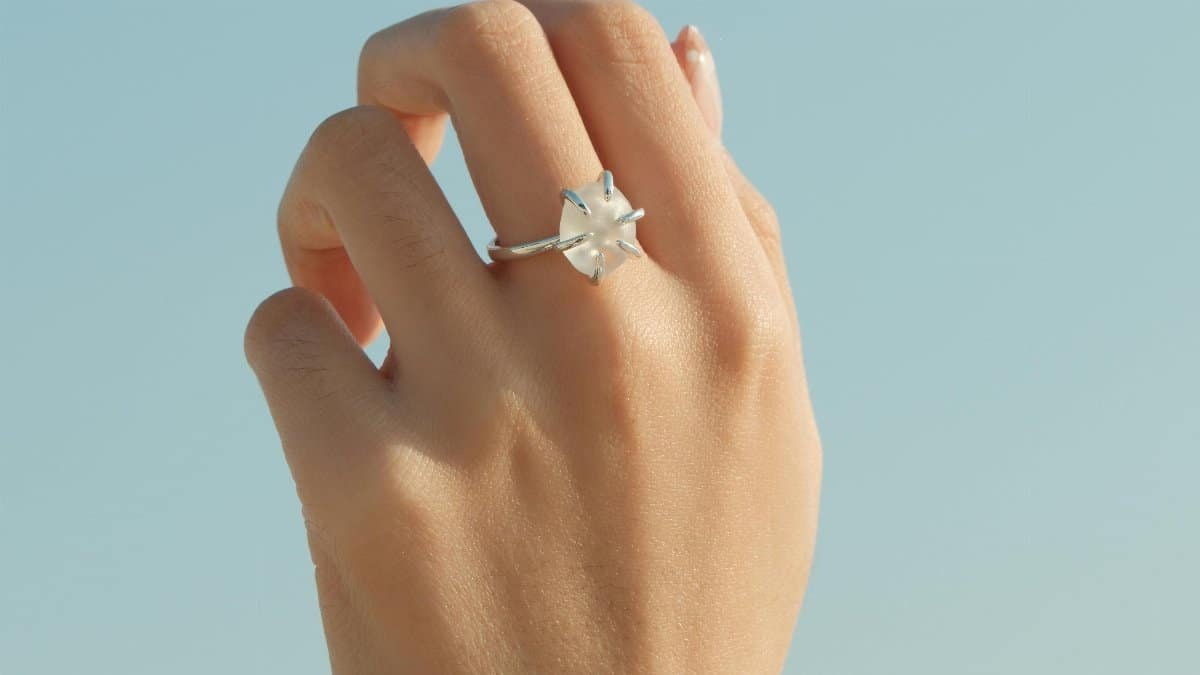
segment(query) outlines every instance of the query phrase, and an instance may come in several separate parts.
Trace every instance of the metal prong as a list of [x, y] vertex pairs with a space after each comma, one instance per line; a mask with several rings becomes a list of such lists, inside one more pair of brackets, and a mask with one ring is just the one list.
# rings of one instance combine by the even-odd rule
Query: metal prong
[[619, 248], [636, 258], [640, 258], [644, 255], [641, 249], [633, 243], [619, 238], [616, 243]]
[[582, 243], [595, 233], [583, 233], [558, 242], [555, 246], [557, 249], [564, 252], [573, 248]]
[[595, 267], [589, 281], [594, 285], [598, 285], [600, 282], [605, 272], [605, 257], [603, 251], [599, 250], [594, 251], [595, 263]]
[[604, 200], [607, 202], [611, 200], [614, 190], [614, 181], [612, 172], [608, 170], [604, 170], [599, 178], [603, 183]]
[[621, 224], [626, 224], [634, 222], [644, 217], [645, 213], [644, 209], [639, 208], [634, 211], [623, 215], [617, 218], [617, 222]]
[[564, 199], [565, 199], [571, 203], [583, 213], [586, 215], [591, 215], [591, 210], [589, 207], [578, 194], [573, 191], [565, 188], [561, 193]]

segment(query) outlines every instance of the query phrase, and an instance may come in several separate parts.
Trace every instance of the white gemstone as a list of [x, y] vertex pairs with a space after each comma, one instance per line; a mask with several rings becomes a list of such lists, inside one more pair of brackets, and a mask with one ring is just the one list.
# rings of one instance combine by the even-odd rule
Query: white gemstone
[[605, 201], [602, 181], [597, 181], [573, 190], [590, 209], [590, 214], [585, 214], [568, 200], [564, 199], [560, 228], [560, 239], [565, 240], [581, 234], [592, 234], [575, 248], [564, 251], [564, 255], [579, 272], [591, 278], [596, 268], [598, 250], [604, 257], [604, 276], [608, 275], [628, 259], [628, 255], [616, 242], [621, 239], [636, 246], [636, 223], [621, 223], [616, 219], [634, 210], [629, 201], [618, 189], [614, 188], [610, 201]]

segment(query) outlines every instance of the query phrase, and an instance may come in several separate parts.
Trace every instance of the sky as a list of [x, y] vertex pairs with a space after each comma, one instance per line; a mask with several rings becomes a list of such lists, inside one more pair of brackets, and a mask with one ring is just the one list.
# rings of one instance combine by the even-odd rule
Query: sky
[[[1199, 584], [1200, 366], [1200, 87], [1196, 86], [1200, 5], [1191, 1], [952, 0], [706, 3], [650, 0], [647, 4], [672, 36], [685, 22], [698, 24], [712, 45], [725, 97], [725, 142], [780, 214], [826, 461], [821, 526], [810, 588], [786, 670], [790, 675], [1200, 673], [1194, 644]], [[319, 121], [354, 102], [355, 61], [366, 35], [434, 5], [408, 2], [0, 2], [0, 600], [0, 673], [328, 673], [298, 504], [264, 403], [241, 353], [241, 330], [258, 301], [288, 283], [277, 248], [273, 213], [293, 161]], [[489, 228], [452, 139], [434, 170], [477, 246], [486, 244]]]

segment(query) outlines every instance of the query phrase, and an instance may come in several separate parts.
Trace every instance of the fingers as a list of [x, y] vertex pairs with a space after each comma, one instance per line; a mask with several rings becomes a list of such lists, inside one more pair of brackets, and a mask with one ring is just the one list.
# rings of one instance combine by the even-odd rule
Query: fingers
[[[741, 279], [741, 288], [758, 283], [750, 272], [768, 262], [754, 243], [742, 206], [747, 193], [725, 166], [725, 154], [712, 130], [720, 126], [719, 96], [708, 50], [678, 49], [703, 41], [695, 30], [685, 30], [676, 46], [679, 63], [657, 25], [644, 11], [629, 2], [529, 2], [533, 13], [511, 0], [487, 0], [460, 7], [425, 14], [375, 34], [363, 48], [359, 72], [360, 99], [392, 108], [425, 161], [430, 161], [440, 145], [447, 112], [453, 118], [482, 202], [503, 243], [533, 240], [555, 232], [561, 207], [556, 188], [591, 182], [601, 166], [593, 141], [623, 190], [650, 214], [639, 226], [639, 236], [652, 258], [705, 284], [720, 275]], [[373, 304], [363, 291], [373, 282], [359, 278], [354, 254], [341, 253], [340, 227], [300, 227], [298, 237], [283, 227], [290, 268], [298, 282], [329, 296], [361, 343], [367, 341], [380, 324]], [[501, 270], [569, 270], [557, 256], [543, 256]], [[699, 104], [680, 103], [694, 96]]]
[[359, 339], [368, 313], [363, 289], [368, 291], [393, 339], [393, 349], [402, 364], [406, 353], [423, 352], [444, 344], [442, 334], [464, 334], [477, 324], [490, 325], [480, 313], [492, 305], [487, 301], [494, 289], [486, 270], [400, 121], [383, 108], [365, 106], [336, 114], [319, 126], [301, 155], [280, 206], [279, 219], [284, 251], [297, 282], [341, 303], [338, 311], [357, 323]]
[[596, 149], [606, 167], [612, 169], [632, 200], [648, 212], [643, 226], [639, 226], [638, 235], [654, 258], [677, 274], [706, 285], [715, 277], [741, 276], [746, 266], [758, 263], [761, 259], [724, 168], [721, 149], [693, 100], [689, 84], [681, 73], [667, 37], [654, 19], [641, 7], [625, 0], [528, 0], [527, 4], [542, 23]]
[[[707, 43], [698, 29], [690, 25], [683, 28], [671, 46], [679, 66], [690, 85], [693, 98], [707, 126], [715, 138], [720, 139], [723, 120], [723, 106], [713, 56]], [[727, 150], [722, 150], [724, 165], [739, 202], [765, 253], [776, 279], [789, 298], [787, 271], [782, 251], [779, 221], [771, 204], [743, 174], [732, 156]]]
[[387, 384], [338, 317], [328, 302], [316, 294], [303, 289], [293, 288], [275, 294], [262, 303], [251, 318], [245, 334], [245, 353], [260, 382], [280, 435], [299, 488], [304, 492], [324, 490], [330, 476], [343, 473], [350, 464], [342, 453], [355, 452], [356, 448], [344, 446], [347, 432], [363, 428], [362, 421], [383, 408], [388, 390]]
[[[421, 15], [372, 35], [362, 51], [359, 68], [359, 100], [393, 108], [406, 122], [450, 112], [479, 196], [502, 244], [512, 244], [556, 234], [562, 205], [558, 191], [596, 180], [601, 168], [575, 104], [557, 66], [542, 29], [534, 16], [520, 4], [506, 0], [488, 0]], [[424, 143], [429, 133], [418, 137], [418, 144]]]
[[743, 211], [752, 227], [770, 266], [775, 279], [794, 319], [795, 313], [785, 259], [783, 254], [780, 225], [776, 212], [771, 204], [743, 174], [731, 154], [725, 152], [726, 169], [733, 184]]

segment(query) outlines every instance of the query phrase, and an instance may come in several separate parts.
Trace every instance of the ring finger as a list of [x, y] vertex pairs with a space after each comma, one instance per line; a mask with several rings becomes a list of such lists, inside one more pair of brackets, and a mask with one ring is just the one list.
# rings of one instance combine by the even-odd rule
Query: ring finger
[[[400, 115], [427, 157], [440, 141], [441, 127], [435, 121], [450, 113], [479, 197], [501, 243], [512, 244], [554, 235], [562, 206], [556, 195], [558, 189], [595, 181], [602, 167], [539, 22], [531, 12], [517, 2], [489, 0], [423, 14], [374, 34], [365, 44], [359, 63], [359, 101], [386, 106]], [[524, 262], [519, 267], [528, 270], [546, 268]]]

